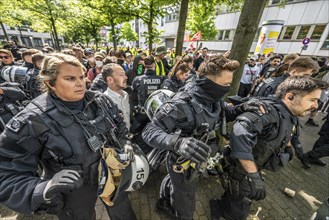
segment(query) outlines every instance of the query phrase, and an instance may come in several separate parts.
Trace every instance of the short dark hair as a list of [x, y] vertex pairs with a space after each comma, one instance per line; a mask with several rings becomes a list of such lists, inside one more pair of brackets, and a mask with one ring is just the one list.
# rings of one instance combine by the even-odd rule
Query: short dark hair
[[22, 53], [21, 55], [23, 59], [26, 55], [27, 56], [31, 55], [32, 57], [32, 55], [40, 53], [41, 55], [41, 51], [40, 51], [36, 49], [29, 49], [23, 52]]
[[199, 71], [200, 75], [215, 75], [220, 74], [221, 71], [224, 70], [234, 71], [238, 69], [240, 65], [238, 61], [234, 60], [230, 60], [225, 57], [222, 55], [217, 55], [210, 57], [208, 60], [204, 60], [201, 65], [200, 64]]
[[193, 62], [193, 58], [191, 56], [187, 55], [185, 55], [182, 59], [183, 62], [185, 63], [189, 63]]
[[113, 69], [116, 67], [122, 67], [118, 64], [114, 63], [110, 63], [105, 65], [102, 67], [102, 76], [105, 82], [106, 82], [107, 77], [112, 76], [113, 72]]
[[278, 59], [282, 60], [282, 57], [278, 55], [273, 56], [270, 60], [271, 61], [275, 60], [273, 59]]
[[208, 48], [207, 47], [203, 47], [202, 50], [207, 50], [208, 52]]
[[309, 57], [299, 57], [291, 63], [288, 70], [289, 72], [294, 69], [295, 69], [299, 72], [300, 72], [304, 71], [308, 69], [312, 69], [314, 71], [312, 72], [317, 72], [319, 70], [319, 66], [318, 63], [311, 58]]
[[329, 84], [328, 83], [318, 79], [313, 78], [309, 76], [292, 76], [294, 77], [289, 77], [279, 85], [276, 91], [276, 96], [280, 98], [280, 99], [284, 97], [287, 93], [292, 93], [296, 95], [304, 96], [318, 89], [324, 90], [328, 88]]
[[155, 61], [153, 57], [151, 56], [149, 56], [144, 59], [144, 64], [146, 68], [149, 68], [154, 62], [155, 64]]
[[45, 57], [46, 56], [40, 53], [36, 53], [38, 54], [33, 54], [32, 57], [32, 62], [35, 66], [37, 62], [42, 61]]

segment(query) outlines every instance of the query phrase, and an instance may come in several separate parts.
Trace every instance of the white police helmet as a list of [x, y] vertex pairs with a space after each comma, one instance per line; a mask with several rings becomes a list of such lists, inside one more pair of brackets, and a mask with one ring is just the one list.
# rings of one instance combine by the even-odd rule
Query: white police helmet
[[144, 105], [144, 108], [146, 113], [151, 121], [155, 113], [159, 110], [161, 106], [169, 100], [171, 99], [171, 97], [175, 94], [172, 91], [164, 89], [160, 89], [155, 91], [149, 96]]
[[[117, 149], [115, 149], [115, 152], [111, 151], [115, 158], [110, 158], [111, 162], [110, 165], [106, 162], [108, 158], [106, 160], [102, 158], [99, 165], [99, 177], [98, 196], [107, 204], [111, 206], [115, 203], [117, 198], [125, 191], [134, 191], [140, 189], [146, 182], [148, 178], [149, 174], [149, 165], [145, 155], [144, 154], [137, 145], [133, 144], [133, 153], [131, 161], [128, 155], [124, 153]], [[129, 160], [129, 165], [123, 165], [126, 164]]]
[[0, 77], [4, 80], [8, 82], [11, 82], [24, 83], [26, 80], [28, 70], [26, 67], [18, 66], [7, 66], [3, 67], [0, 73]]
[[142, 151], [137, 145], [133, 144], [134, 146], [134, 151], [133, 160], [131, 160], [129, 166], [128, 166], [123, 170], [121, 178], [121, 183], [125, 184], [122, 186], [125, 191], [132, 191], [139, 190], [146, 182], [148, 178], [149, 174], [150, 171], [149, 166], [147, 159], [145, 155]]

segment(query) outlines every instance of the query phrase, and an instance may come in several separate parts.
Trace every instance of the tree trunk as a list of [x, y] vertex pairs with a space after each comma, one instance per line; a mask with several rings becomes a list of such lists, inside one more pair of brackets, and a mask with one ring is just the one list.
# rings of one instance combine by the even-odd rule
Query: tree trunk
[[176, 42], [176, 56], [178, 55], [182, 55], [182, 51], [184, 38], [186, 23], [187, 18], [188, 14], [188, 10], [189, 0], [183, 0], [181, 1], [180, 10], [179, 21], [177, 33]]
[[149, 48], [149, 54], [151, 54], [153, 47], [154, 34], [153, 33], [153, 27], [154, 11], [154, 4], [153, 0], [150, 3], [150, 16], [148, 24], [147, 22], [148, 28], [148, 32], [149, 38], [148, 42]]
[[244, 63], [246, 62], [249, 52], [249, 51], [258, 28], [259, 23], [267, 1], [251, 0], [246, 0], [243, 6], [234, 38], [229, 58], [239, 61], [240, 65], [239, 69], [234, 73], [230, 91], [228, 95], [236, 95], [239, 87], [240, 81], [244, 67]]
[[53, 18], [51, 18], [51, 23], [53, 31], [55, 44], [55, 49], [59, 51], [60, 49], [59, 41], [57, 31], [55, 24], [55, 22]]
[[5, 28], [1, 20], [0, 23], [0, 24], [3, 30], [4, 35], [7, 41], [9, 41], [10, 40], [8, 36]]
[[110, 21], [111, 27], [112, 39], [115, 52], [117, 49], [117, 38], [115, 30], [115, 26], [113, 21], [111, 18]]

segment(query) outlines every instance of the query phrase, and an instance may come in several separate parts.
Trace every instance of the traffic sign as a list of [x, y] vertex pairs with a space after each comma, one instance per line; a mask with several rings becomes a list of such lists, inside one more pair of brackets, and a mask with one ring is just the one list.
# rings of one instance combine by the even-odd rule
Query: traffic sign
[[304, 38], [302, 41], [303, 44], [305, 45], [309, 44], [310, 40], [310, 38]]

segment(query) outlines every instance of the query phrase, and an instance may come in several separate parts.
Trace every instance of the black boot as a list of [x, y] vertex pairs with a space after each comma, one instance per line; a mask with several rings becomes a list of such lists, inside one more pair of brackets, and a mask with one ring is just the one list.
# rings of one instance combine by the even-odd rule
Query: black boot
[[319, 127], [319, 124], [314, 121], [314, 120], [310, 118], [311, 119], [307, 119], [309, 120], [305, 123], [305, 125], [315, 127]]
[[160, 198], [157, 202], [156, 205], [157, 210], [162, 212], [171, 217], [172, 218], [176, 218], [176, 216], [174, 208], [171, 206], [170, 201], [169, 199]]
[[318, 158], [314, 158], [310, 156], [308, 157], [310, 158], [309, 161], [312, 165], [313, 164], [321, 166], [326, 166], [327, 163]]
[[327, 163], [323, 161], [318, 158], [315, 158], [311, 156], [311, 152], [307, 152], [303, 157], [304, 157], [304, 163], [302, 162], [306, 169], [307, 167], [307, 169], [311, 168], [311, 164], [313, 164], [321, 166], [325, 166]]

